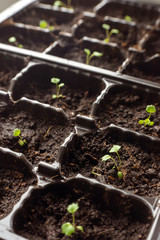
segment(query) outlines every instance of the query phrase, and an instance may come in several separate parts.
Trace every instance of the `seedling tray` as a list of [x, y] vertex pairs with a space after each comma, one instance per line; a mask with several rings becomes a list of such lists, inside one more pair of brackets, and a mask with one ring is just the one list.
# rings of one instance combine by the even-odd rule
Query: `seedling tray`
[[[124, 0], [120, 2], [116, 0], [72, 0], [73, 9], [53, 7], [54, 0], [21, 0], [0, 14], [0, 58], [1, 62], [0, 75], [0, 105], [1, 119], [0, 124], [1, 136], [0, 140], [1, 174], [0, 188], [2, 193], [0, 224], [1, 240], [50, 239], [67, 239], [61, 232], [61, 226], [66, 219], [66, 207], [73, 202], [78, 202], [80, 213], [77, 220], [80, 225], [84, 224], [85, 233], [76, 233], [70, 238], [85, 239], [131, 239], [160, 240], [160, 179], [158, 162], [160, 154], [160, 73], [159, 68], [160, 58], [159, 46], [160, 6], [155, 0], [150, 3], [146, 1]], [[112, 162], [101, 163], [101, 157], [108, 153], [113, 144], [121, 145], [122, 166], [124, 179], [119, 180]], [[146, 106], [151, 104], [156, 106], [156, 113], [151, 116], [154, 125], [150, 127], [138, 125], [138, 120], [147, 118], [145, 110]], [[62, 98], [58, 100], [53, 99], [52, 95], [56, 92], [56, 88], [50, 80], [58, 77], [64, 85], [61, 90]], [[112, 28], [118, 29], [120, 33], [111, 36], [109, 43], [104, 41], [105, 32], [101, 24], [108, 24]], [[104, 53], [100, 58], [93, 57], [89, 65], [85, 64], [86, 60], [84, 48]], [[22, 137], [28, 143], [22, 147], [13, 135], [14, 128], [20, 128]], [[39, 25], [39, 20], [46, 20], [51, 29], [42, 29]], [[11, 43], [7, 40], [12, 36], [16, 37], [17, 43]], [[132, 17], [131, 21], [124, 20], [126, 15]], [[117, 226], [115, 222], [122, 222], [122, 218], [126, 220], [122, 224]]]

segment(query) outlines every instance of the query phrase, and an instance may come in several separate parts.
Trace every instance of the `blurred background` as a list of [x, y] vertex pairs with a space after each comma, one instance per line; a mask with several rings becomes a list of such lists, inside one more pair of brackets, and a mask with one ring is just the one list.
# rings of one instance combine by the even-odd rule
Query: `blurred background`
[[[1, 12], [14, 3], [15, 3], [19, 0], [0, 0], [0, 12]], [[26, 1], [27, 1], [28, 0], [26, 0]]]

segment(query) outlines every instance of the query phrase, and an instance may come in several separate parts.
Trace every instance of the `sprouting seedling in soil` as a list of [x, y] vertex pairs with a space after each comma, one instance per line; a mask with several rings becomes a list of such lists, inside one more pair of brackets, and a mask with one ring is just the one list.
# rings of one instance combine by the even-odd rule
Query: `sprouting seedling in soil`
[[117, 29], [111, 29], [110, 25], [106, 24], [102, 24], [102, 28], [105, 29], [106, 33], [106, 38], [103, 40], [106, 42], [110, 42], [110, 39], [113, 34], [118, 34], [119, 32], [119, 30]]
[[95, 57], [99, 57], [103, 56], [103, 53], [102, 53], [95, 51], [91, 54], [91, 51], [90, 50], [85, 48], [84, 51], [86, 54], [86, 64], [89, 65], [92, 58]]
[[27, 142], [24, 138], [24, 141], [21, 136], [21, 130], [17, 128], [13, 130], [13, 135], [14, 137], [18, 137], [19, 138], [18, 142], [20, 146], [25, 146], [23, 145], [27, 144]]
[[128, 15], [127, 14], [124, 18], [126, 21], [131, 22], [132, 20], [132, 18]]
[[74, 232], [75, 234], [76, 229], [81, 231], [82, 233], [83, 231], [83, 227], [81, 226], [76, 226], [75, 221], [75, 213], [79, 208], [78, 204], [77, 203], [73, 203], [69, 205], [68, 204], [67, 211], [72, 214], [72, 223], [68, 222], [64, 223], [61, 227], [63, 235], [64, 233], [67, 236], [71, 236]]
[[58, 7], [72, 8], [73, 8], [71, 4], [71, 0], [67, 0], [67, 4], [66, 4], [62, 1], [57, 0], [57, 1], [54, 2], [53, 6]]
[[9, 38], [8, 41], [8, 42], [12, 43], [16, 46], [20, 48], [23, 48], [23, 45], [18, 43], [17, 39], [15, 39], [17, 38], [13, 36]]
[[156, 109], [154, 105], [148, 105], [146, 108], [146, 112], [149, 113], [148, 119], [147, 117], [145, 120], [139, 120], [139, 123], [140, 125], [144, 124], [146, 126], [147, 125], [151, 126], [155, 124], [154, 123], [153, 121], [150, 121], [151, 114], [156, 112]]
[[56, 94], [53, 94], [52, 97], [54, 99], [58, 98], [57, 99], [65, 97], [61, 94], [60, 93], [61, 86], [62, 88], [64, 85], [64, 83], [57, 84], [61, 81], [60, 80], [59, 78], [52, 78], [51, 81], [53, 83], [56, 85]]
[[123, 174], [121, 170], [121, 160], [118, 152], [121, 147], [122, 146], [116, 145], [112, 145], [114, 146], [110, 149], [109, 153], [116, 153], [118, 157], [118, 165], [115, 159], [109, 155], [105, 155], [102, 157], [102, 161], [106, 161], [110, 159], [113, 161], [117, 170], [117, 174], [119, 179], [122, 179], [123, 178]]
[[43, 20], [40, 20], [39, 23], [39, 27], [43, 29], [49, 29], [50, 31], [54, 30], [54, 26], [50, 26], [47, 21]]

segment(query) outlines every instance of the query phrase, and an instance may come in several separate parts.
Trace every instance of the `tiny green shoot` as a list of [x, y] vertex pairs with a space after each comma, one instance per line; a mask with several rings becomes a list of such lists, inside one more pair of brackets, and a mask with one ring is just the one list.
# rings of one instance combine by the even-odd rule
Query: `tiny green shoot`
[[131, 22], [132, 20], [132, 18], [128, 15], [127, 14], [124, 18], [126, 21]]
[[81, 230], [79, 231], [83, 232], [83, 227], [81, 226], [76, 226], [75, 221], [75, 213], [79, 208], [78, 204], [77, 203], [73, 203], [69, 205], [68, 204], [67, 211], [72, 214], [72, 223], [68, 222], [64, 223], [61, 227], [62, 231], [62, 233], [66, 235], [67, 236], [71, 236], [74, 232], [75, 234], [76, 229]]
[[13, 130], [13, 135], [14, 137], [18, 137], [19, 138], [18, 142], [20, 146], [25, 146], [23, 145], [27, 144], [27, 142], [24, 138], [24, 141], [21, 136], [21, 130], [17, 128]]
[[111, 29], [110, 25], [106, 24], [102, 24], [102, 28], [105, 29], [106, 33], [106, 38], [103, 40], [106, 42], [110, 42], [110, 39], [113, 34], [118, 34], [119, 32], [119, 30], [117, 29]]
[[62, 88], [64, 85], [64, 83], [57, 84], [61, 81], [60, 80], [59, 78], [51, 78], [51, 82], [56, 85], [56, 94], [53, 94], [52, 97], [54, 99], [58, 98], [57, 99], [65, 97], [63, 95], [61, 94], [60, 93], [61, 86]]
[[43, 29], [49, 29], [50, 31], [54, 30], [54, 26], [50, 26], [47, 21], [43, 20], [40, 20], [39, 23], [39, 27]]
[[8, 42], [12, 43], [16, 46], [20, 48], [23, 48], [23, 45], [18, 43], [18, 42], [15, 36], [13, 36], [9, 38], [8, 41]]
[[148, 125], [149, 126], [153, 126], [154, 124], [154, 122], [152, 121], [150, 121], [151, 114], [156, 112], [156, 109], [154, 105], [147, 105], [146, 110], [147, 113], [149, 113], [148, 119], [147, 117], [145, 120], [139, 120], [139, 124], [142, 125], [143, 123], [146, 127]]
[[96, 51], [94, 51], [91, 55], [91, 51], [90, 50], [85, 48], [84, 51], [86, 54], [86, 64], [89, 65], [92, 58], [95, 57], [100, 57], [104, 54]]
[[73, 8], [71, 4], [71, 0], [67, 0], [67, 4], [66, 4], [62, 1], [56, 0], [53, 5], [53, 6], [58, 7], [72, 8]]
[[118, 151], [120, 150], [121, 146], [117, 145], [112, 145], [114, 146], [110, 149], [109, 153], [116, 153], [118, 157], [118, 164], [115, 159], [109, 155], [105, 155], [102, 157], [102, 161], [106, 161], [110, 159], [113, 161], [117, 170], [117, 174], [119, 179], [122, 179], [123, 178], [123, 174], [121, 170], [121, 161]]

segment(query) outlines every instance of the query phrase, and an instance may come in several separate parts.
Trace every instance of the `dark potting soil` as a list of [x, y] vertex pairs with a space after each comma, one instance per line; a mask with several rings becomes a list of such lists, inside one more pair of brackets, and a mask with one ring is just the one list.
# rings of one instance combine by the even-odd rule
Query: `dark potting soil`
[[[99, 21], [97, 16], [95, 19], [92, 19], [84, 18], [84, 22], [79, 25], [76, 30], [76, 37], [80, 39], [81, 38], [85, 36], [92, 38], [96, 38], [103, 41], [106, 37], [106, 30], [102, 28], [102, 24], [105, 23], [109, 24], [110, 26], [110, 30], [114, 28], [119, 30], [119, 33], [117, 34], [113, 34], [110, 38], [110, 42], [117, 43], [120, 47], [124, 48], [128, 48], [129, 46], [136, 45], [145, 33], [145, 30], [138, 31], [138, 29], [137, 28], [123, 23], [119, 24], [114, 23], [114, 21], [109, 20], [109, 22], [100, 20]], [[95, 29], [94, 31], [92, 30]]]
[[[31, 240], [33, 239], [40, 240], [59, 240], [57, 239], [66, 240], [72, 239], [83, 240], [103, 240], [101, 239], [110, 240], [118, 239], [121, 240], [129, 239], [131, 240], [146, 239], [147, 234], [150, 226], [150, 219], [146, 219], [146, 222], [141, 221], [132, 214], [131, 205], [128, 200], [119, 201], [119, 206], [117, 207], [108, 205], [108, 198], [103, 199], [103, 195], [101, 198], [97, 197], [96, 193], [85, 192], [83, 185], [83, 190], [74, 187], [68, 190], [66, 187], [58, 186], [58, 189], [41, 194], [37, 201], [29, 201], [20, 214], [23, 218], [20, 228], [18, 227], [17, 233]], [[75, 219], [76, 225], [81, 225], [84, 229], [84, 234], [79, 231], [68, 237], [61, 233], [61, 224], [68, 222], [72, 222], [72, 215], [66, 211], [69, 204], [74, 202], [78, 202], [79, 208], [75, 215]]]
[[[61, 13], [58, 14], [57, 12], [49, 12], [42, 9], [36, 8], [32, 7], [34, 8], [25, 9], [27, 10], [22, 14], [14, 17], [14, 21], [16, 22], [34, 26], [39, 27], [39, 24], [41, 20], [45, 20], [47, 23], [49, 28], [49, 26], [51, 26], [53, 27], [53, 31], [56, 30], [60, 31], [59, 30], [67, 32], [71, 32], [71, 28], [74, 23], [74, 15], [69, 13], [68, 14], [59, 12]], [[62, 15], [63, 13], [64, 15], [64, 16]]]
[[[91, 11], [93, 10], [93, 6], [94, 7], [102, 1], [98, 0], [92, 0], [88, 1], [84, 0], [72, 0], [72, 6], [76, 12], [77, 14], [77, 12], [81, 12], [85, 10], [85, 11], [88, 10], [86, 11]], [[55, 0], [40, 0], [40, 4], [41, 3], [52, 5], [54, 4]], [[67, 3], [67, 1], [65, 0], [62, 2]]]
[[20, 199], [20, 198], [24, 192], [26, 192], [29, 186], [34, 185], [35, 185], [37, 181], [33, 175], [25, 174], [21, 172], [19, 172], [15, 170], [9, 169], [5, 169], [1, 168], [0, 173], [0, 193], [1, 197], [0, 204], [0, 219], [1, 219], [8, 215], [11, 211], [13, 207]]
[[[0, 56], [2, 63], [2, 65], [0, 67], [0, 90], [4, 91], [8, 91], [11, 79], [25, 66], [25, 63], [21, 60], [17, 59], [17, 61], [15, 60], [10, 59], [10, 57], [5, 57], [4, 56], [5, 60]], [[27, 64], [27, 61], [26, 62]]]
[[127, 68], [123, 70], [123, 73], [129, 75], [142, 79], [146, 79], [151, 81], [155, 83], [160, 83], [160, 74], [156, 71], [154, 71], [152, 67], [149, 66], [149, 69], [148, 67], [145, 63], [143, 64], [142, 62], [138, 62], [136, 63], [130, 63]]
[[155, 9], [151, 9], [148, 7], [141, 6], [141, 7], [135, 4], [133, 5], [129, 3], [127, 4], [122, 2], [116, 1], [114, 2], [108, 2], [105, 6], [100, 9], [99, 14], [102, 16], [109, 16], [124, 19], [126, 15], [129, 15], [133, 21], [137, 23], [138, 27], [143, 27], [147, 24], [152, 25], [154, 25], [156, 21], [159, 16], [158, 11]]
[[[92, 177], [98, 180], [103, 183], [111, 184], [118, 188], [127, 190], [131, 191], [136, 194], [143, 196], [158, 196], [160, 193], [160, 167], [159, 163], [160, 153], [155, 152], [150, 152], [145, 149], [143, 149], [139, 146], [131, 144], [118, 140], [119, 135], [113, 138], [110, 134], [103, 132], [96, 132], [87, 136], [80, 137], [79, 143], [77, 148], [70, 150], [67, 157], [62, 164], [62, 174], [66, 177], [70, 177], [74, 176], [79, 173], [87, 177]], [[104, 155], [108, 154], [113, 145], [120, 145], [121, 147], [119, 154], [120, 155], [123, 175], [123, 179], [118, 179], [116, 169], [113, 169], [114, 165], [113, 161], [111, 159], [106, 162], [102, 162], [101, 159]], [[118, 162], [117, 156], [113, 152], [112, 156]], [[93, 168], [97, 174], [92, 174]]]
[[[49, 163], [53, 163], [56, 158], [57, 157], [60, 145], [64, 142], [65, 138], [70, 134], [70, 132], [74, 130], [74, 124], [70, 122], [67, 122], [63, 124], [59, 124], [55, 122], [55, 119], [45, 119], [38, 117], [34, 116], [33, 111], [30, 115], [30, 112], [18, 111], [9, 107], [4, 110], [1, 109], [0, 132], [1, 133], [0, 146], [9, 148], [14, 151], [23, 153], [26, 157], [33, 165], [37, 165], [41, 161]], [[21, 137], [28, 142], [23, 146], [18, 145], [18, 138], [13, 137], [13, 130], [18, 127], [21, 131]]]
[[[86, 63], [86, 53], [84, 52], [84, 48], [85, 48], [81, 41], [77, 42], [74, 43], [76, 44], [65, 43], [67, 44], [62, 43], [62, 48], [60, 45], [60, 49], [58, 48], [54, 48], [48, 53], [52, 55], [53, 55], [67, 59], [83, 63]], [[90, 65], [114, 71], [117, 71], [123, 62], [125, 58], [123, 54], [118, 53], [116, 56], [115, 52], [114, 54], [115, 50], [114, 48], [109, 51], [113, 51], [114, 55], [110, 54], [109, 55], [107, 51], [104, 52], [103, 50], [99, 51], [97, 48], [92, 46], [91, 52], [96, 51], [103, 53], [103, 56], [99, 57], [93, 57], [90, 62]], [[60, 40], [60, 44], [61, 46], [61, 42]]]
[[[52, 37], [48, 32], [48, 36], [45, 34], [38, 32], [38, 31], [33, 33], [33, 32], [28, 29], [26, 29], [25, 33], [19, 29], [10, 29], [6, 28], [6, 31], [2, 32], [4, 33], [0, 35], [0, 42], [3, 43], [8, 44], [12, 46], [16, 46], [17, 47], [20, 43], [23, 47], [23, 48], [35, 51], [41, 52], [45, 50], [55, 39], [55, 38], [54, 34]], [[12, 36], [16, 37], [17, 42], [15, 43], [11, 43], [7, 40]]]
[[[106, 102], [106, 104], [104, 104], [99, 116], [99, 118], [97, 122], [98, 127], [104, 127], [108, 125], [109, 124], [113, 123], [116, 125], [123, 127], [145, 134], [160, 138], [160, 104], [157, 99], [155, 99], [153, 95], [149, 94], [145, 96], [143, 93], [137, 94], [130, 91], [127, 91], [123, 90], [122, 92], [118, 93], [109, 93]], [[140, 125], [137, 121], [146, 119], [149, 115], [146, 111], [147, 104], [148, 105], [154, 105], [156, 108], [156, 113], [151, 114], [151, 121], [154, 121], [154, 125], [150, 126]]]
[[56, 107], [61, 108], [66, 112], [69, 117], [74, 117], [79, 113], [87, 115], [91, 114], [90, 113], [91, 107], [93, 103], [96, 99], [98, 95], [98, 94], [93, 95], [89, 90], [79, 89], [73, 89], [66, 85], [62, 88], [60, 90], [60, 94], [64, 95], [63, 96], [62, 98], [56, 99], [58, 98], [54, 99], [53, 100], [52, 95], [57, 93], [56, 92], [55, 84], [51, 87], [46, 89], [42, 88], [40, 88], [38, 82], [30, 82], [32, 83], [28, 84], [27, 93], [24, 94], [24, 96], [30, 99], [39, 101], [45, 103], [49, 104], [52, 106]]

